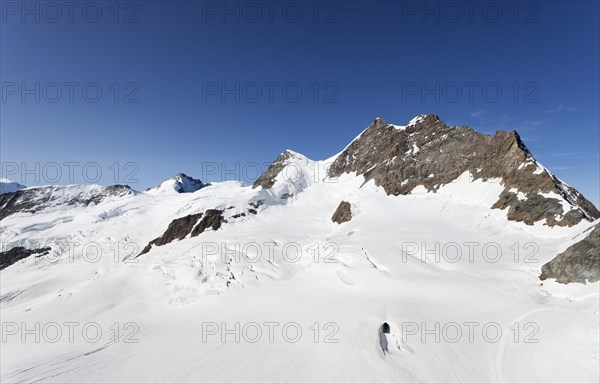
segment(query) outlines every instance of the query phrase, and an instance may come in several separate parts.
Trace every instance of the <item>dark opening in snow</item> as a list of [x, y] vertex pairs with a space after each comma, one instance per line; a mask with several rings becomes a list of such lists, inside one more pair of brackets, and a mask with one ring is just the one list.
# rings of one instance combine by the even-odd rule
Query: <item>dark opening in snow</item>
[[381, 327], [382, 328], [382, 332], [388, 334], [390, 333], [390, 327], [388, 323], [386, 322], [384, 322]]
[[389, 324], [385, 322], [379, 328], [378, 332], [379, 340], [379, 344], [384, 354], [387, 354], [388, 350], [388, 343], [387, 339], [385, 335], [390, 333], [390, 328]]

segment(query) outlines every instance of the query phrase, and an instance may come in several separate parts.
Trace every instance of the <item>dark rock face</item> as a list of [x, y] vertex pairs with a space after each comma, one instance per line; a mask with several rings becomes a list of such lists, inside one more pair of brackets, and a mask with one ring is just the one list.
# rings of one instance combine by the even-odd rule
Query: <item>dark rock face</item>
[[49, 247], [44, 247], [36, 249], [27, 249], [23, 247], [14, 247], [9, 250], [4, 252], [0, 252], [0, 270], [4, 269], [13, 264], [34, 254], [38, 257], [46, 255], [52, 249]]
[[[436, 115], [422, 115], [404, 128], [397, 128], [378, 118], [334, 160], [329, 169], [329, 176], [336, 177], [351, 171], [364, 176], [366, 182], [372, 179], [389, 194], [397, 195], [410, 193], [415, 186], [422, 185], [430, 191], [435, 191], [441, 186], [449, 183], [468, 170], [475, 179], [500, 179], [505, 189], [493, 208], [509, 208], [509, 219], [531, 224], [545, 218], [548, 225], [574, 225], [583, 219], [592, 220], [600, 217], [600, 212], [578, 192], [538, 166], [533, 157], [516, 132], [497, 131], [494, 137], [481, 134], [466, 126], [447, 127]], [[555, 193], [563, 197], [574, 207], [568, 212], [562, 212], [562, 206], [558, 199], [546, 198], [539, 193]], [[510, 191], [514, 188], [525, 195], [527, 200], [519, 200], [516, 194]]]
[[547, 218], [549, 225], [561, 224], [566, 225], [573, 225], [579, 222], [585, 216], [579, 211], [572, 210], [566, 214], [564, 223], [559, 223], [555, 220], [555, 216], [562, 215], [562, 207], [558, 199], [546, 198], [538, 194], [530, 194], [526, 200], [519, 200], [516, 193], [504, 191], [501, 194], [498, 201], [491, 208], [505, 209], [509, 207], [507, 219], [515, 221], [521, 221], [529, 225], [533, 225], [537, 221]]
[[194, 214], [173, 220], [169, 225], [166, 231], [159, 237], [149, 242], [149, 243], [141, 252], [138, 257], [149, 252], [153, 246], [161, 246], [169, 243], [175, 240], [181, 240], [188, 236], [194, 237], [199, 235], [207, 229], [210, 228], [217, 231], [225, 221], [222, 215], [223, 210], [210, 209], [202, 213]]
[[253, 184], [254, 189], [260, 186], [264, 189], [270, 189], [274, 185], [276, 176], [283, 171], [286, 165], [286, 161], [292, 156], [291, 153], [286, 151], [277, 157], [269, 167]]
[[221, 226], [221, 224], [225, 221], [222, 215], [223, 211], [219, 210], [211, 209], [205, 212], [201, 220], [196, 227], [193, 228], [191, 235], [193, 237], [197, 236], [205, 231], [206, 229], [211, 228], [214, 230], [218, 230]]
[[149, 245], [153, 245], [160, 246], [167, 244], [175, 240], [181, 240], [187, 236], [191, 231], [200, 218], [203, 216], [203, 212], [198, 214], [190, 215], [180, 218], [174, 220], [169, 224], [167, 229], [162, 236], [152, 241], [151, 241]]
[[15, 213], [22, 212], [34, 213], [50, 207], [62, 205], [71, 206], [87, 206], [91, 204], [99, 204], [105, 199], [111, 197], [121, 197], [135, 194], [128, 185], [111, 185], [113, 186], [102, 187], [85, 192], [68, 186], [48, 186], [24, 189], [0, 195], [0, 220], [1, 220]]
[[540, 279], [545, 280], [549, 278], [554, 278], [559, 283], [565, 284], [574, 282], [586, 284], [586, 280], [590, 282], [596, 282], [600, 280], [600, 225], [596, 225], [588, 236], [579, 242], [571, 246], [557, 256], [552, 260], [542, 266], [541, 271]]
[[350, 221], [352, 219], [351, 206], [349, 202], [343, 201], [342, 201], [334, 213], [332, 217], [332, 221], [338, 224], [342, 224], [341, 223]]

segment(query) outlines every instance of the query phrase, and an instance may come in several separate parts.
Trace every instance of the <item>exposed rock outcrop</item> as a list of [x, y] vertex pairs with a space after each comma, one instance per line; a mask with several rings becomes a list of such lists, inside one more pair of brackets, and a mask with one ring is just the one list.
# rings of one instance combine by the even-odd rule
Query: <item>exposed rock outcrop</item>
[[133, 195], [134, 191], [127, 185], [97, 186], [85, 186], [71, 185], [69, 186], [50, 186], [36, 187], [15, 191], [0, 195], [0, 220], [19, 212], [34, 213], [48, 208], [62, 205], [67, 207], [74, 206], [87, 206], [91, 204], [98, 204], [108, 198], [115, 197], [121, 197]]
[[199, 235], [209, 228], [212, 228], [212, 230], [218, 230], [225, 221], [222, 215], [223, 211], [214, 209], [210, 209], [205, 212], [204, 215], [196, 227], [194, 227], [191, 233], [191, 236], [194, 237]]
[[292, 153], [286, 151], [281, 154], [273, 161], [268, 168], [253, 184], [254, 189], [260, 186], [264, 189], [270, 189], [275, 184], [275, 180], [277, 176], [282, 172], [286, 165], [287, 160], [292, 157]]
[[[329, 176], [336, 177], [351, 171], [364, 176], [366, 182], [372, 179], [390, 195], [408, 194], [418, 185], [423, 185], [428, 191], [435, 191], [440, 187], [451, 182], [467, 171], [476, 179], [499, 179], [505, 189], [493, 208], [508, 209], [509, 220], [521, 221], [529, 224], [546, 218], [547, 225], [573, 226], [583, 219], [592, 220], [600, 217], [600, 212], [576, 190], [562, 182], [537, 163], [516, 132], [497, 131], [494, 137], [481, 134], [466, 126], [447, 127], [436, 115], [420, 115], [405, 126], [392, 125], [378, 118], [336, 158], [329, 168]], [[564, 198], [571, 206], [565, 213], [559, 197]], [[519, 192], [526, 198], [520, 200], [515, 192]]]
[[575, 282], [577, 283], [596, 282], [600, 280], [600, 225], [596, 225], [591, 232], [582, 240], [566, 249], [552, 260], [542, 266], [541, 271], [540, 279], [545, 280], [549, 278], [554, 278], [559, 283], [565, 284]]
[[0, 252], [0, 270], [4, 269], [13, 264], [32, 255], [36, 255], [36, 257], [40, 257], [46, 255], [52, 249], [49, 247], [44, 247], [36, 249], [28, 249], [20, 246], [12, 248], [8, 251]]
[[190, 235], [191, 238], [199, 235], [209, 228], [217, 230], [221, 227], [222, 223], [226, 222], [222, 214], [223, 210], [210, 209], [202, 213], [189, 215], [173, 220], [169, 225], [163, 235], [149, 242], [149, 243], [141, 252], [138, 257], [149, 252], [153, 246], [161, 246], [169, 243], [175, 240], [181, 240]]
[[351, 206], [349, 202], [343, 201], [342, 201], [337, 208], [332, 217], [332, 221], [338, 224], [342, 224], [341, 223], [350, 221], [352, 218]]

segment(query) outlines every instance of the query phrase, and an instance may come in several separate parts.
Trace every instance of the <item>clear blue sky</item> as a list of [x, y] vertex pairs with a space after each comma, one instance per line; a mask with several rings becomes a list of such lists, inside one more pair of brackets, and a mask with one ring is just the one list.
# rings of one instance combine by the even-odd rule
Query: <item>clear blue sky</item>
[[[315, 2], [311, 1], [283, 2], [271, 7], [268, 2], [226, 2], [198, 1], [123, 1], [116, 4], [112, 1], [82, 2], [72, 10], [60, 2], [48, 7], [45, 2], [2, 1], [0, 69], [2, 88], [0, 149], [4, 175], [28, 185], [42, 184], [57, 175], [52, 163], [59, 163], [63, 173], [56, 183], [69, 183], [66, 162], [74, 162], [74, 183], [82, 182], [83, 165], [97, 162], [103, 174], [98, 183], [128, 182], [140, 191], [181, 171], [210, 182], [225, 178], [253, 179], [257, 167], [243, 165], [252, 162], [263, 166], [288, 147], [315, 159], [324, 159], [339, 151], [377, 116], [401, 125], [419, 113], [436, 113], [449, 125], [464, 124], [491, 135], [496, 129], [517, 130], [538, 160], [598, 205], [600, 190], [599, 6], [597, 1], [482, 2], [470, 9], [466, 2], [367, 1]], [[9, 163], [32, 168], [39, 162], [41, 179], [38, 183], [32, 175], [7, 175], [15, 171]], [[88, 179], [94, 179], [95, 168], [87, 166]], [[125, 177], [135, 171], [136, 183]], [[113, 164], [117, 162], [121, 172], [116, 176]]]

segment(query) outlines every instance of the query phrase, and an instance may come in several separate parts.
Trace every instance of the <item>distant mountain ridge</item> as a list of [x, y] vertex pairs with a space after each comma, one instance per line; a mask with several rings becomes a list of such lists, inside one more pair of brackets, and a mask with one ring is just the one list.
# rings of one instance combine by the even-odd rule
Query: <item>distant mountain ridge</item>
[[0, 178], [0, 194], [2, 194], [16, 191], [17, 190], [26, 188], [26, 186], [17, 182], [15, 182], [5, 178]]
[[113, 185], [109, 186], [91, 185], [72, 185], [60, 186], [50, 186], [32, 187], [13, 191], [8, 193], [0, 194], [0, 220], [16, 213], [29, 213], [34, 214], [49, 208], [67, 209], [74, 206], [87, 206], [91, 204], [98, 204], [106, 199], [134, 195], [136, 192], [126, 185]]
[[208, 185], [203, 183], [202, 181], [189, 176], [184, 173], [178, 173], [173, 177], [164, 181], [156, 187], [147, 190], [153, 192], [170, 192], [174, 191], [178, 193], [192, 193]]

